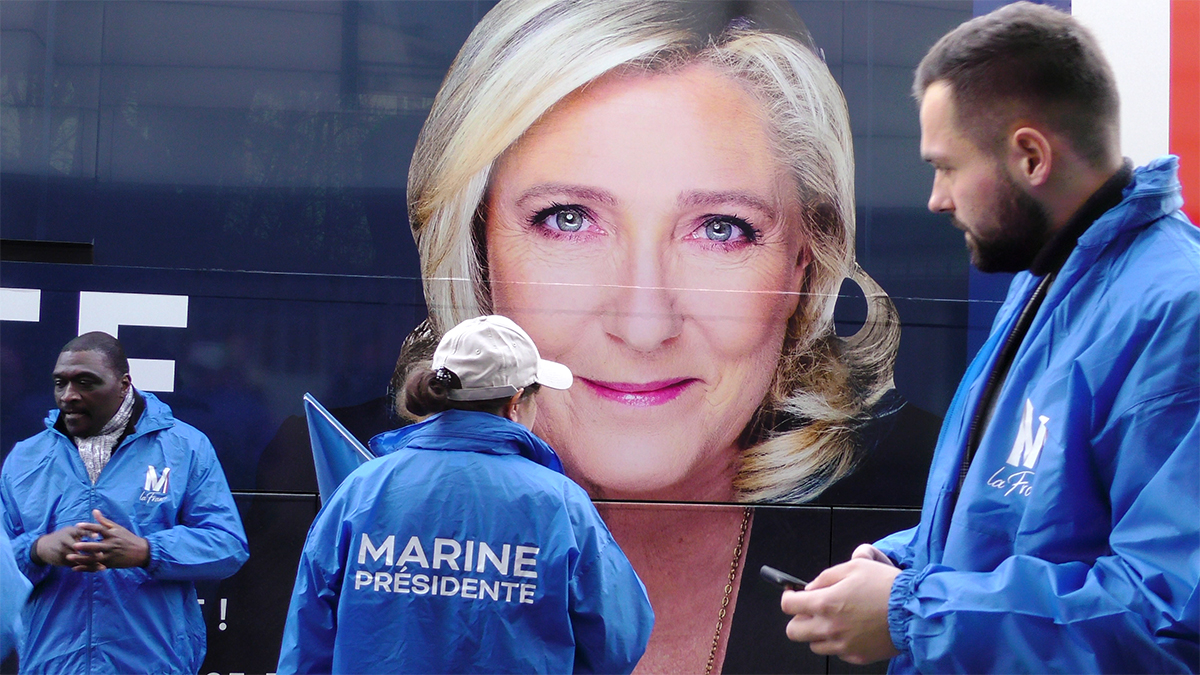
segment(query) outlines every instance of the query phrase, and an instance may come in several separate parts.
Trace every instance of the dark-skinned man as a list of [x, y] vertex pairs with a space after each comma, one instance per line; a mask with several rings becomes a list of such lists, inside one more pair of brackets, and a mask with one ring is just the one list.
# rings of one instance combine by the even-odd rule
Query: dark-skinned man
[[1117, 91], [1111, 70], [1092, 36], [1067, 14], [1039, 5], [1018, 2], [963, 24], [936, 43], [918, 67], [913, 88], [920, 107], [921, 155], [935, 169], [929, 210], [946, 214], [963, 233], [974, 265], [981, 270], [1018, 272], [984, 346], [969, 368], [947, 413], [932, 463], [919, 526], [857, 549], [850, 561], [825, 570], [803, 591], [783, 593], [789, 638], [857, 664], [892, 657], [889, 673], [1196, 672], [1200, 667], [1200, 274], [1200, 234], [1183, 213], [1176, 157], [1164, 157], [1136, 169], [1119, 152]]
[[200, 431], [172, 417], [170, 409], [153, 395], [134, 389], [124, 351], [117, 339], [97, 331], [73, 339], [63, 348], [53, 372], [56, 409], [46, 418], [46, 430], [16, 445], [0, 472], [0, 497], [3, 501], [4, 528], [12, 543], [17, 564], [34, 586], [24, 613], [27, 636], [19, 654], [21, 673], [196, 673], [205, 657], [206, 633], [193, 582], [230, 577], [248, 558], [246, 539], [233, 499], [211, 443]]

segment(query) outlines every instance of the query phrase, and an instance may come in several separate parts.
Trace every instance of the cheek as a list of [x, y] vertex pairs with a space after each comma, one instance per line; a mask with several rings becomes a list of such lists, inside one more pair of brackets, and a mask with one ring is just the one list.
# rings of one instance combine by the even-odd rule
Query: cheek
[[739, 265], [716, 269], [695, 269], [689, 273], [697, 283], [691, 287], [709, 286], [708, 290], [685, 293], [686, 313], [694, 319], [708, 338], [712, 350], [728, 357], [745, 356], [778, 355], [788, 321], [797, 309], [805, 268], [796, 265], [788, 255], [765, 255]]
[[604, 296], [603, 288], [611, 274], [611, 267], [595, 256], [564, 255], [535, 240], [536, 234], [498, 233], [488, 237], [488, 262], [493, 311], [513, 319], [533, 338], [543, 356], [552, 359], [569, 349], [579, 335], [583, 324], [599, 316]]
[[993, 216], [999, 192], [998, 182], [992, 176], [974, 174], [966, 177], [957, 184], [955, 190], [956, 207], [968, 214], [972, 221], [985, 221]]

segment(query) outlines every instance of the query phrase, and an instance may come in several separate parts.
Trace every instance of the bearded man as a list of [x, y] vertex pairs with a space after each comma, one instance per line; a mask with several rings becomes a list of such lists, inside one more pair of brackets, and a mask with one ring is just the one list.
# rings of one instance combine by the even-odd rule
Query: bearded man
[[785, 591], [781, 606], [792, 615], [787, 636], [856, 664], [892, 657], [890, 672], [1139, 672], [1196, 672], [1200, 667], [1200, 315], [1200, 233], [1183, 213], [1176, 157], [1163, 157], [1135, 170], [1119, 151], [1117, 91], [1111, 70], [1093, 37], [1068, 14], [1023, 1], [970, 21], [940, 39], [915, 73], [914, 93], [920, 105], [921, 153], [935, 170], [929, 209], [949, 215], [965, 237], [972, 261], [982, 271], [1018, 271], [987, 342], [969, 367], [946, 416], [931, 468], [919, 526], [857, 549], [849, 562], [825, 570], [805, 591]]

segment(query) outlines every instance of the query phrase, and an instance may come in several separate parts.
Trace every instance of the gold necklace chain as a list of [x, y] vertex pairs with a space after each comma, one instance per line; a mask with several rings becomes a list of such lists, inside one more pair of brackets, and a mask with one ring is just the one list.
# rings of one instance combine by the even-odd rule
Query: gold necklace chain
[[723, 627], [742, 555], [745, 539], [752, 511], [749, 506], [745, 507], [738, 537], [734, 550], [728, 580], [724, 590], [724, 594], [718, 615], [714, 637], [704, 675], [711, 675], [713, 669]]

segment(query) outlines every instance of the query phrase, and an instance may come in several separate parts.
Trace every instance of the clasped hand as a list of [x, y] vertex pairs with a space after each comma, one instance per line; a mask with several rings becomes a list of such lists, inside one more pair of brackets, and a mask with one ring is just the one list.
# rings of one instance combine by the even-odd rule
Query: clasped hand
[[80, 572], [96, 572], [111, 568], [123, 568], [143, 566], [149, 562], [149, 542], [106, 517], [97, 509], [92, 512], [96, 522], [83, 522], [63, 528], [39, 538], [34, 545], [34, 555], [41, 563], [68, 567]]
[[787, 635], [793, 641], [810, 643], [812, 652], [823, 655], [835, 655], [850, 663], [861, 665], [897, 655], [887, 622], [888, 604], [892, 584], [899, 571], [881, 551], [865, 544], [856, 549], [850, 561], [827, 569], [809, 583], [804, 591], [787, 591], [782, 594], [781, 605], [784, 612], [793, 616], [787, 627]]

